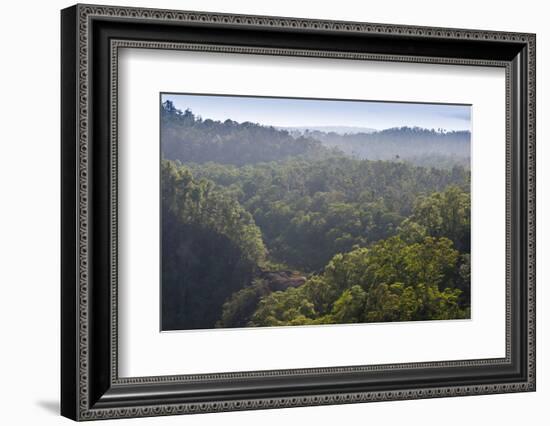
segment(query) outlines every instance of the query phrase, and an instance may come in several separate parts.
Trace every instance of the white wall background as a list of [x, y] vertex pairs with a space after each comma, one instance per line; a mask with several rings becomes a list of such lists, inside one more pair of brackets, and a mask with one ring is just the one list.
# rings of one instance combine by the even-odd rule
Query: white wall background
[[[59, 9], [73, 4], [67, 1], [53, 0], [46, 2], [13, 0], [2, 7], [0, 85], [0, 253], [0, 396], [2, 425], [30, 424], [69, 424], [68, 420], [58, 416], [59, 392], [59, 203]], [[536, 393], [348, 405], [146, 419], [118, 420], [118, 424], [257, 425], [303, 424], [328, 425], [348, 423], [427, 425], [472, 425], [484, 420], [499, 425], [546, 424], [550, 398], [550, 316], [547, 308], [550, 304], [550, 293], [546, 287], [550, 278], [550, 227], [546, 218], [550, 216], [550, 168], [545, 167], [550, 158], [550, 150], [546, 142], [550, 132], [544, 118], [550, 114], [548, 79], [550, 75], [550, 34], [544, 2], [536, 0], [514, 1], [505, 0], [445, 2], [428, 0], [372, 2], [345, 0], [334, 2], [283, 0], [258, 1], [246, 0], [123, 0], [115, 1], [103, 0], [102, 4], [120, 4], [136, 6], [363, 21], [420, 25], [533, 32], [537, 33], [538, 179], [538, 295], [538, 389]]]

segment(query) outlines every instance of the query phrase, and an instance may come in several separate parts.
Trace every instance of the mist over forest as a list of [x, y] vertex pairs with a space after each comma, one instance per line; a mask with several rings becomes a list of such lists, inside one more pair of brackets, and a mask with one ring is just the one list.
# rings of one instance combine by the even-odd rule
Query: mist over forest
[[162, 330], [232, 327], [302, 325], [470, 318], [470, 132], [408, 127], [363, 131], [330, 124], [323, 128], [300, 128], [284, 129], [247, 122], [217, 121], [195, 115], [192, 110], [178, 110], [170, 100], [161, 106]]
[[470, 141], [471, 135], [469, 131], [447, 131], [443, 129], [428, 129], [417, 127], [398, 127], [377, 131], [373, 130], [366, 132], [361, 131], [349, 132], [322, 131], [315, 129], [306, 129], [302, 131], [291, 131], [292, 135], [298, 138], [306, 137], [318, 140], [324, 147], [335, 148], [352, 157], [362, 159], [396, 161], [401, 160], [423, 166], [431, 166], [439, 168], [450, 167], [457, 164], [469, 168], [470, 160]]

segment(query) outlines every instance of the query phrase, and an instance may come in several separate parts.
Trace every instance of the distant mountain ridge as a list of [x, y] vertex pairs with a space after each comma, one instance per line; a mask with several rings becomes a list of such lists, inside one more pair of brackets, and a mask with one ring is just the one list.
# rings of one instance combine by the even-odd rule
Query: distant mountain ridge
[[[341, 133], [303, 128], [277, 128], [249, 122], [239, 123], [229, 119], [222, 122], [195, 116], [191, 110], [181, 111], [175, 108], [171, 101], [166, 101], [161, 111], [162, 133], [162, 158], [179, 161], [183, 163], [199, 163], [214, 162], [239, 166], [263, 162], [279, 161], [294, 158], [314, 160], [343, 155], [362, 160], [405, 161], [421, 166], [444, 168], [449, 168], [458, 165], [470, 168], [470, 140], [471, 136], [469, 131], [447, 131], [410, 127], [391, 128], [379, 131], [366, 128], [364, 132], [352, 133]], [[334, 129], [344, 130], [346, 126], [322, 126], [325, 130]]]
[[380, 160], [407, 160], [420, 165], [431, 165], [426, 162], [436, 166], [438, 161], [445, 163], [455, 163], [465, 166], [469, 166], [471, 151], [470, 142], [472, 134], [468, 131], [449, 131], [429, 129], [417, 127], [398, 127], [367, 133], [345, 134], [344, 135], [331, 132], [312, 131], [305, 133], [310, 137], [320, 141], [325, 147], [338, 149], [346, 154], [359, 159]]
[[377, 129], [367, 127], [349, 126], [330, 126], [274, 126], [275, 128], [288, 131], [292, 134], [306, 135], [311, 132], [318, 131], [328, 133], [346, 134], [367, 133], [372, 133], [378, 131]]
[[175, 108], [172, 102], [166, 101], [163, 105], [161, 112], [161, 135], [162, 141], [161, 148], [163, 159], [177, 160], [183, 163], [197, 163], [216, 162], [222, 164], [242, 165], [283, 160], [293, 158], [318, 159], [333, 155], [332, 150], [323, 146], [321, 142], [312, 138], [304, 136], [293, 137], [289, 132], [249, 122], [241, 123], [228, 119], [223, 122], [206, 119], [194, 115], [192, 111], [188, 109], [183, 112]]

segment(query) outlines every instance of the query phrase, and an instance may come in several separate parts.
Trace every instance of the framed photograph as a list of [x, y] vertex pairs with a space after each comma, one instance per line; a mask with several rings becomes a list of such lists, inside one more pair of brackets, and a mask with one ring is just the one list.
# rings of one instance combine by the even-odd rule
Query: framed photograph
[[115, 7], [76, 5], [61, 11], [62, 85], [62, 341], [61, 412], [73, 420], [85, 420], [531, 391], [535, 391], [535, 34]]

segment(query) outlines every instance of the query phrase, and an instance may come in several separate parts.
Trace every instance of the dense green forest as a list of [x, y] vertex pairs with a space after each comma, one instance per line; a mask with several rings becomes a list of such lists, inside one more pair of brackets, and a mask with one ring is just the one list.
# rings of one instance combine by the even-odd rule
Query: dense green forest
[[222, 122], [196, 117], [191, 110], [181, 112], [169, 100], [161, 107], [162, 263], [162, 328], [166, 330], [221, 327], [269, 326], [469, 318], [470, 311], [470, 169], [452, 161], [439, 168], [423, 167], [397, 159], [390, 161], [363, 159], [340, 148], [329, 147], [310, 135], [293, 135], [286, 131], [251, 123]]
[[173, 103], [168, 101], [163, 104], [161, 118], [162, 140], [162, 151], [165, 158], [197, 163], [212, 162], [227, 164], [241, 165], [292, 158], [313, 158], [328, 157], [333, 150], [323, 147], [320, 141], [304, 136], [293, 137], [288, 132], [252, 123], [238, 123], [229, 119], [223, 122], [215, 121], [195, 116], [189, 109], [183, 112], [174, 107]]

